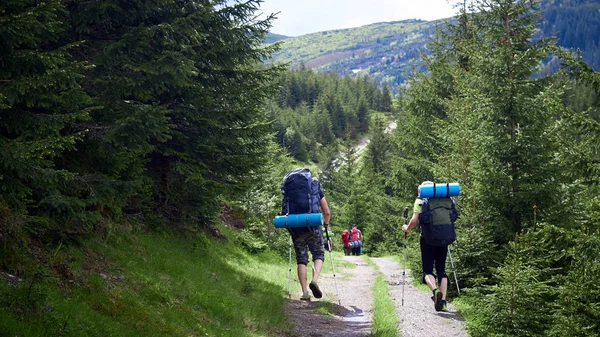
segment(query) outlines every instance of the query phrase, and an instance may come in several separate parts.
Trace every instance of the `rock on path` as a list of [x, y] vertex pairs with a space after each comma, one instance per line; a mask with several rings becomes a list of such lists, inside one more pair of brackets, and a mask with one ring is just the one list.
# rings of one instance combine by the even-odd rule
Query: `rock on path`
[[464, 325], [464, 320], [452, 305], [448, 303], [446, 312], [436, 312], [429, 292], [424, 292], [415, 288], [411, 285], [412, 279], [409, 269], [407, 271], [406, 278], [406, 282], [404, 286], [404, 306], [402, 306], [402, 269], [397, 262], [390, 258], [371, 258], [378, 266], [380, 271], [384, 274], [389, 287], [389, 292], [396, 305], [396, 310], [400, 319], [400, 332], [402, 337], [453, 336], [468, 337]]

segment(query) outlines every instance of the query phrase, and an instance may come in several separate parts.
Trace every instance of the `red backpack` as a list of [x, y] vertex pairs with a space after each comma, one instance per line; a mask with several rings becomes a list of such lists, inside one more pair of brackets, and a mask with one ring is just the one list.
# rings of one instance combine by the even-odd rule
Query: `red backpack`
[[344, 230], [341, 234], [341, 239], [344, 245], [344, 246], [348, 246], [349, 241], [349, 235], [350, 233], [346, 230]]
[[359, 232], [357, 228], [353, 228], [351, 231], [351, 239], [352, 241], [356, 241], [360, 239], [359, 234]]

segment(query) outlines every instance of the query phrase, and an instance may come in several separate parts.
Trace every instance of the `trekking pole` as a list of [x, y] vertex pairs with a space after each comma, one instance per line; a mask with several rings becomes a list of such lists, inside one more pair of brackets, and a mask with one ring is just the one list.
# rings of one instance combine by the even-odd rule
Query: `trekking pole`
[[329, 252], [332, 265], [333, 276], [336, 292], [336, 294], [338, 298], [338, 303], [341, 307], [341, 303], [337, 286], [336, 277], [333, 260], [332, 255], [332, 249], [330, 244], [330, 240], [328, 232], [327, 226], [325, 226], [325, 230], [328, 247]]
[[292, 237], [290, 233], [289, 250], [289, 263], [288, 282], [288, 298], [291, 298], [290, 285], [291, 281], [292, 263]]
[[460, 290], [456, 274], [456, 270], [455, 270], [453, 262], [452, 257], [449, 246], [448, 247], [448, 251], [452, 268], [453, 270], [456, 286], [457, 288], [458, 294], [460, 297]]
[[[406, 252], [407, 246], [406, 242], [407, 238], [407, 234], [408, 233], [404, 232], [404, 264], [402, 276], [402, 306], [404, 306], [404, 290], [405, 280], [406, 270], [407, 254]], [[408, 224], [408, 207], [405, 207], [404, 214], [404, 224]]]

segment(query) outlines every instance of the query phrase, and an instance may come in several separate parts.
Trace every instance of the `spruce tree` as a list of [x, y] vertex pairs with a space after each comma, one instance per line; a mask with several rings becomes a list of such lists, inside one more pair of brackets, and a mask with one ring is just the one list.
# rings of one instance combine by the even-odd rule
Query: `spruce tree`
[[530, 215], [533, 205], [537, 206], [540, 219], [551, 217], [553, 208], [558, 202], [555, 180], [560, 173], [553, 159], [557, 147], [552, 136], [554, 119], [565, 109], [560, 103], [563, 87], [553, 87], [549, 79], [532, 77], [537, 67], [553, 47], [553, 40], [532, 41], [537, 15], [535, 2], [523, 1], [498, 0], [477, 2], [475, 21], [477, 46], [469, 57], [467, 85], [471, 86], [467, 100], [473, 103], [470, 107], [478, 122], [470, 139], [473, 149], [471, 178], [477, 192], [472, 196], [478, 200], [481, 214], [488, 214], [487, 219], [481, 219], [490, 226], [496, 234], [495, 240], [500, 243], [505, 242], [515, 233], [532, 224]]
[[413, 77], [409, 79], [409, 86], [400, 93], [401, 104], [397, 129], [393, 132], [395, 145], [398, 149], [393, 166], [394, 189], [399, 197], [409, 200], [415, 195], [416, 188], [423, 180], [434, 180], [433, 169], [436, 154], [439, 153], [440, 140], [434, 132], [434, 127], [437, 120], [445, 118], [446, 114], [445, 100], [449, 97], [452, 91], [452, 79], [450, 73], [450, 61], [445, 49], [446, 42], [437, 40], [430, 43], [431, 55], [422, 55], [422, 62], [427, 69], [427, 73], [415, 73]]
[[597, 229], [595, 232], [575, 231], [573, 235], [569, 235], [570, 247], [566, 247], [562, 252], [569, 261], [569, 269], [558, 289], [557, 304], [558, 309], [554, 311], [553, 324], [550, 335], [563, 337], [570, 336], [595, 336], [600, 335], [600, 291], [596, 285], [600, 274], [600, 233]]
[[224, 1], [213, 2], [182, 0], [173, 2], [155, 1], [69, 3], [74, 27], [72, 34], [85, 38], [86, 44], [79, 57], [93, 60], [96, 66], [87, 76], [86, 87], [103, 108], [92, 115], [94, 125], [100, 132], [71, 156], [70, 162], [80, 161], [88, 175], [99, 177], [93, 183], [96, 189], [111, 185], [121, 203], [121, 207], [147, 205], [169, 220], [209, 223], [219, 208], [219, 196], [243, 191], [245, 177], [260, 166], [269, 143], [270, 126], [263, 111], [263, 102], [274, 88], [272, 80], [281, 69], [260, 66], [274, 48], [261, 46], [273, 16], [260, 21], [254, 15], [258, 9], [259, 1], [228, 4]]
[[547, 295], [550, 291], [546, 280], [539, 279], [543, 269], [538, 264], [545, 264], [541, 260], [531, 258], [532, 244], [519, 234], [507, 246], [507, 255], [505, 261], [495, 272], [497, 283], [487, 288], [488, 294], [480, 297], [476, 313], [478, 324], [472, 326], [472, 336], [547, 336], [552, 316], [552, 305], [546, 301]]
[[572, 106], [561, 118], [557, 123], [557, 130], [556, 137], [559, 144], [558, 161], [563, 169], [564, 189], [564, 217], [571, 220], [565, 225], [576, 228], [585, 227], [597, 230], [600, 226], [597, 220], [600, 216], [600, 163], [600, 155], [597, 150], [598, 142], [597, 136], [600, 132], [600, 122], [597, 117], [597, 112], [600, 108], [600, 73], [596, 72], [588, 65], [581, 61], [580, 55], [557, 49], [556, 50], [565, 64], [563, 70], [568, 78], [572, 79], [574, 89], [588, 87], [592, 94], [588, 100], [579, 102], [586, 104], [578, 108]]
[[0, 4], [0, 59], [2, 64], [0, 74], [0, 205], [10, 208], [9, 215], [29, 215], [28, 221], [40, 222], [33, 230], [38, 235], [49, 229], [60, 230], [59, 226], [70, 227], [79, 219], [85, 218], [85, 204], [69, 196], [65, 186], [78, 177], [75, 171], [62, 169], [56, 166], [56, 160], [83, 138], [88, 130], [76, 127], [76, 123], [87, 119], [91, 101], [79, 84], [86, 63], [71, 62], [70, 54], [78, 44], [65, 42], [65, 12], [59, 1], [11, 1]]

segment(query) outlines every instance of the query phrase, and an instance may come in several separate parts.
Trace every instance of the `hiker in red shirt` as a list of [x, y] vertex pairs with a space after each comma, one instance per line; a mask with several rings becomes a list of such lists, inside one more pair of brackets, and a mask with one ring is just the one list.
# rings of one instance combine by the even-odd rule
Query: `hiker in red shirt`
[[352, 229], [350, 233], [351, 241], [350, 246], [352, 254], [353, 255], [360, 256], [362, 251], [362, 241], [363, 239], [362, 232], [358, 229], [356, 224], [353, 224], [353, 225]]
[[350, 241], [350, 233], [348, 230], [344, 230], [341, 234], [341, 240], [343, 244], [344, 250], [344, 254], [347, 256], [351, 255], [350, 254], [350, 249], [349, 245]]

